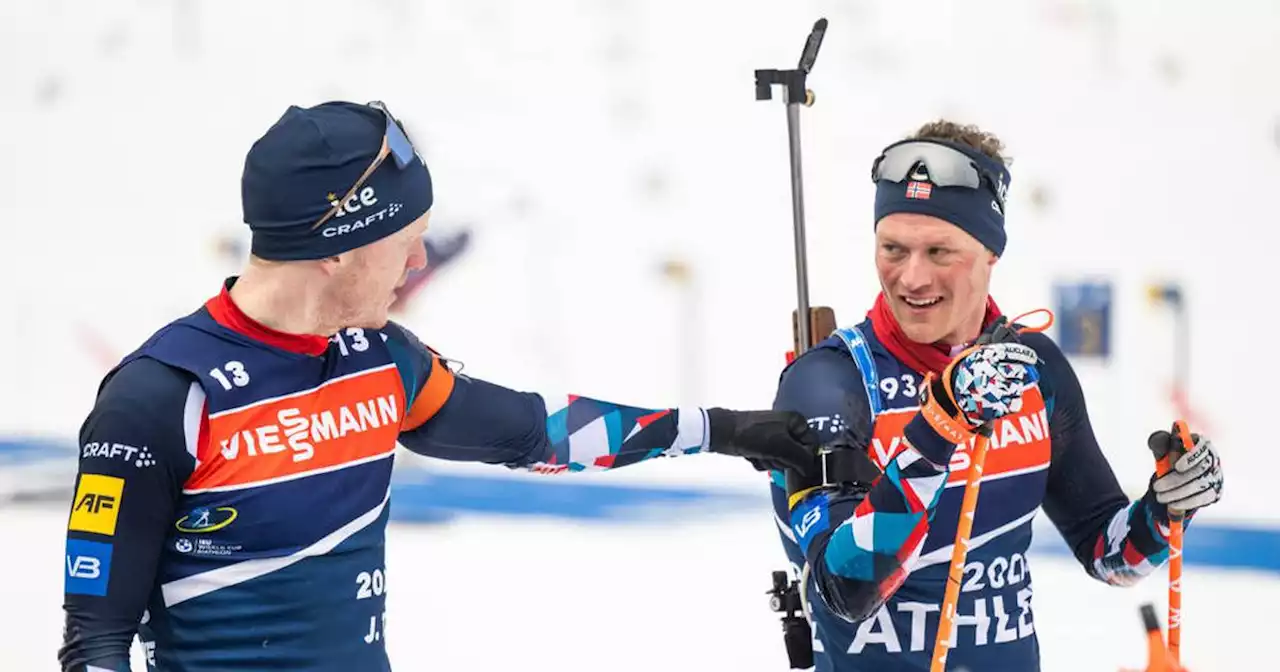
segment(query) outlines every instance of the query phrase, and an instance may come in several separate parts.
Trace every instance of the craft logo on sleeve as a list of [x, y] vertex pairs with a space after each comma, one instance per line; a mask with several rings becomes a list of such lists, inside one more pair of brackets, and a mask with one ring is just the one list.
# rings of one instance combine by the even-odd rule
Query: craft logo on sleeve
[[122, 478], [93, 474], [82, 474], [79, 482], [69, 523], [70, 530], [113, 536], [115, 531], [124, 483]]
[[78, 539], [67, 539], [65, 562], [66, 566], [65, 593], [102, 596], [107, 592], [113, 547], [109, 544]]
[[93, 458], [109, 460], [118, 460], [133, 464], [137, 468], [144, 468], [156, 465], [155, 459], [148, 447], [139, 448], [124, 444], [108, 442], [88, 442], [82, 448], [82, 458]]

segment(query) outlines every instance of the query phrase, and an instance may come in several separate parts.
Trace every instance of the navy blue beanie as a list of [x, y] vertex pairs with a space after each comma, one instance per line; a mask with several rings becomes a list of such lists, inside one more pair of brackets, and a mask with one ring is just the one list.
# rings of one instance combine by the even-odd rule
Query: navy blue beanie
[[[340, 101], [304, 108], [290, 106], [280, 119], [252, 146], [246, 157], [241, 183], [243, 216], [252, 233], [251, 253], [259, 258], [282, 261], [316, 259], [333, 256], [369, 244], [403, 229], [431, 209], [433, 198], [431, 175], [419, 155], [401, 170], [392, 156], [386, 158], [350, 199], [341, 205], [336, 202], [348, 192], [378, 155], [387, 126], [387, 117], [379, 110], [369, 106]], [[336, 212], [321, 226], [315, 225], [332, 210]]]
[[1006, 246], [1005, 215], [993, 189], [1007, 190], [1012, 178], [1007, 168], [997, 161], [968, 145], [932, 139], [915, 140], [945, 145], [963, 153], [975, 163], [978, 169], [996, 177], [997, 185], [984, 183], [977, 189], [961, 186], [939, 186], [930, 182], [925, 171], [899, 182], [881, 180], [876, 183], [876, 194], [874, 206], [874, 220], [877, 225], [881, 219], [890, 214], [904, 212], [935, 216], [955, 225], [971, 235], [997, 256], [1001, 256]]

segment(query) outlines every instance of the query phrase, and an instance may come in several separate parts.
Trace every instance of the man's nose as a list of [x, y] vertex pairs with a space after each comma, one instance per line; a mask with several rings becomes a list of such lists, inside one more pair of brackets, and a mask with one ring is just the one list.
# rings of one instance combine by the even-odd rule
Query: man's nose
[[929, 261], [919, 254], [912, 254], [904, 263], [902, 271], [899, 277], [899, 282], [905, 291], [917, 291], [927, 288], [933, 281], [933, 270]]

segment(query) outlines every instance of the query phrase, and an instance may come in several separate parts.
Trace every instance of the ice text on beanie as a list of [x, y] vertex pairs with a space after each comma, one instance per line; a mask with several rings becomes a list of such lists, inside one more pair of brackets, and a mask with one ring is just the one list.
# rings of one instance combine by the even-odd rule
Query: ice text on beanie
[[366, 186], [356, 194], [353, 194], [348, 198], [339, 206], [336, 195], [332, 194], [329, 195], [329, 201], [332, 206], [339, 209], [334, 218], [340, 218], [349, 213], [353, 214], [365, 207], [371, 207], [377, 203], [375, 192], [372, 186]]

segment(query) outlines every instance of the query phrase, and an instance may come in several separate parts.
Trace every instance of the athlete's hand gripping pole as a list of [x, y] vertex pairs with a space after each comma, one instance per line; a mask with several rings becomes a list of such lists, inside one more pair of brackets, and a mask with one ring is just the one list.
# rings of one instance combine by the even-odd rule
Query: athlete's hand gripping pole
[[[1170, 506], [1168, 510], [1169, 524], [1168, 606], [1167, 621], [1167, 636], [1169, 655], [1174, 664], [1180, 663], [1182, 567], [1183, 563], [1184, 512]], [[1169, 473], [1180, 458], [1195, 449], [1193, 437], [1185, 421], [1179, 420], [1174, 423], [1173, 432], [1176, 441], [1167, 442], [1152, 440], [1148, 443], [1156, 458], [1156, 476], [1160, 477]]]
[[[964, 374], [957, 378], [957, 367], [963, 368], [966, 361], [982, 347], [993, 344], [1016, 343], [1018, 333], [1045, 331], [1053, 322], [1053, 314], [1043, 309], [1020, 316], [1011, 321], [999, 321], [976, 341], [974, 346], [958, 355], [944, 372], [941, 380], [935, 380], [930, 373], [923, 386], [931, 389], [934, 397], [943, 397], [928, 405], [939, 416], [930, 423], [945, 431], [947, 427], [956, 428], [957, 439], [962, 438], [964, 428], [976, 435], [959, 515], [953, 550], [931, 665], [931, 672], [944, 672], [954, 626], [957, 606], [985, 461], [996, 417], [990, 417], [992, 409], [982, 407], [984, 398], [993, 399], [991, 394], [973, 394], [963, 400], [957, 398], [957, 387], [973, 377]], [[1042, 311], [1048, 315], [1048, 322], [1042, 326], [1020, 327], [1015, 324], [1020, 318]], [[963, 428], [957, 426], [966, 423], [981, 423]], [[996, 362], [995, 367], [1006, 366], [1004, 362]], [[931, 412], [923, 406], [921, 412]], [[1016, 393], [1020, 400], [1020, 388]]]

